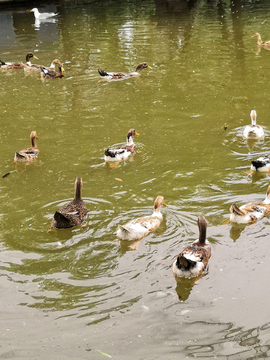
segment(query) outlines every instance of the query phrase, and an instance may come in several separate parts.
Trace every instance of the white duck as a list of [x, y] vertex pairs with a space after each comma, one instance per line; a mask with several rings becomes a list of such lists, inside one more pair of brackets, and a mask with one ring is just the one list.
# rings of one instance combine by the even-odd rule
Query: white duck
[[36, 8], [34, 8], [30, 10], [30, 12], [34, 12], [35, 19], [41, 19], [39, 20], [50, 18], [58, 15], [58, 13], [48, 12], [40, 13], [38, 9]]
[[263, 128], [259, 125], [256, 124], [256, 122], [257, 114], [255, 110], [252, 110], [250, 114], [251, 120], [251, 125], [249, 125], [245, 126], [243, 133], [243, 136], [248, 139], [258, 139], [263, 137], [264, 136], [264, 132]]
[[270, 212], [270, 186], [269, 184], [267, 191], [265, 200], [262, 202], [256, 202], [243, 205], [239, 208], [233, 203], [230, 208], [231, 215], [230, 216], [230, 221], [233, 222], [241, 224], [245, 224], [253, 222], [253, 223], [262, 218]]
[[178, 255], [177, 259], [173, 262], [172, 268], [173, 274], [177, 277], [192, 277], [199, 276], [206, 269], [209, 259], [211, 256], [211, 248], [210, 244], [206, 238], [206, 234], [207, 222], [203, 216], [198, 216], [199, 239], [194, 242], [188, 246]]
[[120, 224], [116, 234], [118, 238], [122, 240], [138, 240], [145, 236], [151, 232], [158, 228], [163, 218], [160, 211], [162, 205], [167, 206], [164, 201], [164, 199], [162, 196], [158, 196], [154, 203], [154, 213], [150, 216], [138, 218], [130, 221], [126, 224], [122, 226]]
[[251, 170], [261, 172], [269, 172], [270, 170], [270, 154], [264, 156], [262, 156], [258, 158], [258, 159], [251, 162]]
[[127, 137], [126, 141], [127, 141], [126, 145], [118, 147], [113, 149], [109, 149], [105, 150], [104, 158], [105, 162], [116, 162], [124, 160], [128, 158], [128, 156], [134, 153], [136, 145], [134, 144], [133, 139], [134, 136], [139, 136], [139, 135], [134, 129], [130, 129], [127, 135]]

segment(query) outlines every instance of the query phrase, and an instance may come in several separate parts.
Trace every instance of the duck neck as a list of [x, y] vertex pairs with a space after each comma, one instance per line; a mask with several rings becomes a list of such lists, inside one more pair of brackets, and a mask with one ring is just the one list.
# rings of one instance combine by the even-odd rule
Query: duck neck
[[127, 145], [129, 146], [133, 145], [133, 137], [131, 136], [129, 137], [127, 137]]
[[75, 200], [80, 201], [82, 199], [81, 194], [81, 182], [80, 180], [76, 180], [75, 185]]
[[36, 148], [37, 147], [36, 144], [36, 138], [35, 137], [31, 137], [31, 146], [32, 148]]
[[199, 242], [202, 246], [203, 245], [205, 244], [206, 236], [206, 224], [204, 223], [199, 223]]

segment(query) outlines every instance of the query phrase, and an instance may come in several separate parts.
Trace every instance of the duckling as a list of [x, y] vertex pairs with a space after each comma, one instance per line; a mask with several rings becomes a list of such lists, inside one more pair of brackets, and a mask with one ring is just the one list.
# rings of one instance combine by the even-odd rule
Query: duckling
[[35, 64], [31, 64], [31, 66], [26, 65], [24, 68], [24, 70], [28, 72], [32, 72], [40, 70], [41, 67], [48, 70], [55, 70], [55, 65], [57, 65], [61, 62], [57, 59], [56, 59], [54, 60], [53, 60], [49, 67], [48, 67], [41, 65]]
[[30, 134], [31, 147], [20, 151], [15, 153], [14, 157], [14, 161], [17, 162], [30, 162], [35, 159], [38, 155], [39, 154], [39, 150], [36, 145], [36, 139], [39, 139], [37, 135], [36, 131], [32, 131]]
[[208, 262], [211, 256], [211, 248], [210, 244], [206, 238], [206, 234], [207, 222], [203, 216], [199, 216], [197, 222], [199, 230], [199, 239], [194, 242], [188, 246], [179, 254], [177, 258], [174, 262], [172, 266], [172, 270], [173, 274], [177, 277], [192, 277], [199, 276], [207, 268]]
[[241, 224], [253, 223], [262, 218], [270, 212], [270, 186], [269, 184], [267, 191], [265, 200], [262, 202], [256, 202], [243, 205], [239, 208], [237, 207], [235, 203], [232, 204], [230, 208], [231, 215], [230, 216], [230, 221], [233, 222]]
[[126, 141], [127, 141], [126, 145], [111, 149], [108, 148], [105, 152], [104, 158], [105, 162], [115, 162], [127, 159], [129, 155], [133, 154], [135, 152], [135, 148], [136, 146], [133, 142], [133, 137], [135, 136], [139, 136], [139, 134], [134, 130], [136, 129], [130, 129], [128, 132]]
[[38, 9], [36, 8], [34, 8], [30, 10], [30, 12], [34, 12], [35, 19], [45, 19], [53, 17], [58, 15], [58, 13], [48, 12], [40, 13]]
[[262, 42], [261, 37], [259, 33], [254, 33], [256, 34], [252, 35], [252, 39], [253, 38], [257, 37], [257, 45], [260, 46], [266, 47], [270, 47], [270, 41], [263, 41]]
[[30, 59], [33, 58], [38, 60], [38, 58], [30, 52], [26, 56], [26, 62], [25, 64], [16, 62], [12, 63], [8, 62], [7, 63], [3, 62], [0, 60], [0, 66], [1, 70], [7, 70], [18, 69], [22, 69], [26, 66], [31, 66], [31, 62]]
[[252, 110], [250, 114], [251, 120], [251, 125], [249, 125], [245, 126], [243, 133], [243, 136], [248, 139], [252, 138], [253, 139], [258, 139], [264, 136], [264, 132], [263, 128], [259, 125], [256, 124], [256, 122], [257, 114], [255, 110]]
[[88, 210], [84, 203], [81, 196], [82, 182], [82, 178], [76, 176], [75, 185], [75, 194], [74, 198], [71, 202], [64, 206], [58, 211], [55, 212], [54, 217], [49, 228], [48, 232], [53, 228], [57, 228], [61, 229], [70, 228], [78, 225], [82, 225], [82, 224], [86, 217]]
[[98, 71], [101, 77], [105, 79], [112, 80], [121, 80], [129, 78], [135, 76], [139, 75], [140, 71], [145, 68], [153, 69], [145, 62], [141, 63], [136, 67], [136, 68], [135, 72], [130, 73], [114, 72], [108, 72], [101, 70], [98, 69]]
[[263, 156], [258, 158], [258, 159], [251, 162], [251, 170], [261, 172], [269, 172], [270, 170], [270, 154]]
[[62, 63], [58, 60], [59, 61], [55, 64], [58, 65], [58, 72], [52, 70], [46, 69], [47, 68], [41, 66], [40, 68], [41, 78], [44, 79], [51, 79], [60, 78], [64, 77], [63, 73], [64, 69]]
[[162, 196], [158, 196], [154, 203], [154, 211], [152, 215], [135, 219], [130, 221], [124, 225], [120, 225], [116, 233], [118, 238], [122, 240], [139, 240], [151, 232], [158, 228], [163, 218], [160, 211], [162, 206], [167, 206], [164, 201], [164, 199]]

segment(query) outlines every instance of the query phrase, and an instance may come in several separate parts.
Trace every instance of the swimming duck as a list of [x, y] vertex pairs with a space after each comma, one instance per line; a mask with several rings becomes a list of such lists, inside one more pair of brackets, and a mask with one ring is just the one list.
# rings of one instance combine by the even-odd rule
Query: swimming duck
[[58, 72], [46, 68], [41, 66], [40, 68], [41, 78], [44, 79], [51, 79], [60, 78], [64, 77], [63, 73], [64, 69], [62, 64], [58, 59], [58, 62], [54, 65], [58, 65]]
[[134, 136], [139, 136], [139, 134], [134, 130], [136, 129], [130, 129], [127, 135], [127, 137], [126, 141], [127, 141], [126, 145], [111, 149], [108, 148], [105, 152], [104, 158], [105, 162], [115, 162], [127, 159], [128, 156], [134, 153], [136, 145], [134, 144], [133, 139]]
[[74, 198], [71, 202], [64, 206], [58, 211], [55, 212], [53, 220], [52, 220], [50, 228], [48, 232], [53, 228], [60, 228], [58, 229], [70, 228], [78, 225], [82, 225], [82, 224], [86, 217], [88, 210], [84, 203], [81, 196], [82, 182], [82, 178], [76, 176], [75, 185], [75, 194]]
[[258, 158], [258, 159], [251, 162], [251, 170], [261, 172], [269, 172], [270, 170], [270, 154], [263, 156]]
[[29, 65], [31, 66], [26, 65], [24, 68], [25, 71], [31, 72], [40, 70], [41, 67], [48, 70], [55, 70], [55, 65], [57, 65], [61, 62], [57, 59], [53, 60], [49, 67], [47, 67], [42, 65], [34, 64]]
[[158, 228], [163, 218], [160, 211], [162, 206], [167, 206], [164, 201], [164, 199], [162, 196], [158, 196], [154, 203], [154, 213], [150, 216], [138, 218], [130, 221], [124, 225], [120, 225], [116, 233], [118, 238], [122, 240], [138, 240], [145, 236], [151, 232]]
[[188, 246], [178, 255], [177, 259], [173, 262], [172, 268], [173, 274], [177, 277], [192, 277], [199, 276], [206, 269], [209, 259], [211, 256], [211, 248], [210, 244], [206, 238], [206, 234], [207, 222], [203, 216], [199, 216], [197, 222], [199, 230], [199, 239], [194, 242]]
[[14, 157], [14, 161], [17, 162], [30, 162], [38, 156], [39, 152], [39, 150], [36, 145], [36, 139], [39, 139], [35, 131], [32, 131], [30, 134], [31, 147], [20, 151], [15, 153]]
[[108, 72], [101, 70], [98, 69], [98, 71], [101, 77], [105, 79], [112, 80], [121, 80], [129, 78], [135, 76], [139, 75], [140, 71], [145, 68], [149, 68], [152, 69], [146, 62], [143, 62], [138, 65], [135, 71], [135, 72], [130, 73], [114, 72]]
[[270, 47], [270, 41], [263, 41], [262, 42], [261, 37], [259, 33], [254, 33], [256, 34], [252, 35], [252, 39], [253, 38], [257, 37], [257, 45], [259, 46]]
[[14, 63], [8, 62], [6, 63], [0, 60], [0, 68], [3, 70], [22, 69], [26, 66], [31, 66], [31, 62], [30, 59], [33, 58], [38, 60], [38, 58], [30, 52], [26, 56], [26, 62], [25, 64], [17, 62], [12, 62]]
[[246, 224], [251, 222], [255, 222], [260, 219], [262, 218], [270, 212], [270, 186], [269, 184], [267, 191], [265, 200], [262, 202], [256, 202], [243, 205], [239, 208], [233, 203], [230, 208], [231, 215], [230, 216], [230, 220], [231, 222], [235, 222], [241, 224]]
[[256, 124], [256, 122], [257, 114], [255, 110], [252, 110], [250, 114], [251, 120], [251, 125], [249, 125], [245, 126], [243, 133], [243, 135], [245, 138], [249, 138], [256, 139], [260, 138], [264, 136], [264, 132], [263, 128], [259, 125]]
[[34, 12], [35, 19], [44, 19], [53, 17], [57, 15], [58, 15], [58, 13], [48, 12], [40, 13], [38, 9], [36, 8], [34, 8], [30, 10], [30, 12]]

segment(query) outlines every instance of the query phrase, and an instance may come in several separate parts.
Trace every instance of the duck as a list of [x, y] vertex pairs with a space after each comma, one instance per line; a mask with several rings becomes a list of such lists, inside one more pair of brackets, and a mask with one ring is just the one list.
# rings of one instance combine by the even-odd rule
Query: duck
[[51, 79], [60, 78], [64, 77], [63, 73], [64, 69], [62, 64], [58, 59], [58, 62], [54, 65], [58, 65], [58, 72], [57, 72], [53, 70], [48, 69], [42, 66], [40, 68], [40, 72], [42, 80], [43, 79]]
[[25, 71], [31, 72], [40, 70], [41, 67], [46, 69], [49, 70], [55, 70], [55, 66], [59, 64], [60, 63], [61, 63], [58, 59], [54, 59], [50, 65], [51, 66], [47, 67], [42, 65], [34, 64], [29, 65], [31, 66], [26, 65], [24, 68]]
[[26, 62], [25, 64], [17, 62], [12, 62], [14, 63], [8, 62], [7, 63], [0, 60], [0, 68], [3, 70], [22, 69], [25, 68], [27, 66], [31, 66], [31, 62], [30, 59], [33, 58], [37, 60], [39, 59], [31, 52], [29, 52], [26, 56]]
[[235, 203], [232, 204], [230, 208], [230, 221], [234, 223], [243, 224], [253, 223], [262, 218], [270, 212], [270, 186], [269, 184], [267, 191], [265, 200], [262, 202], [256, 202], [243, 205], [242, 205], [239, 209]]
[[38, 9], [36, 8], [34, 8], [30, 10], [30, 12], [34, 12], [34, 15], [35, 19], [45, 19], [53, 17], [58, 15], [58, 13], [48, 12], [40, 13]]
[[131, 220], [127, 224], [123, 225], [119, 225], [116, 233], [117, 237], [121, 240], [128, 240], [130, 241], [135, 240], [139, 240], [143, 237], [147, 235], [151, 232], [158, 228], [162, 221], [163, 217], [161, 213], [161, 206], [167, 206], [164, 200], [163, 196], [157, 196], [154, 203], [154, 210], [152, 215]]
[[270, 170], [270, 154], [267, 155], [263, 156], [262, 156], [257, 159], [258, 160], [253, 160], [251, 163], [251, 170], [261, 172], [269, 172]]
[[190, 245], [189, 245], [183, 250], [182, 250], [173, 263], [172, 268], [173, 273], [176, 278], [187, 277], [196, 277], [202, 274], [207, 268], [209, 260], [211, 256], [211, 246], [209, 242], [206, 238], [206, 234], [207, 224], [206, 220], [204, 216], [200, 215], [197, 222], [199, 230], [199, 239], [198, 239]]
[[136, 68], [135, 71], [131, 73], [113, 72], [107, 72], [103, 70], [98, 70], [99, 73], [102, 78], [110, 80], [121, 80], [125, 79], [139, 75], [140, 71], [145, 68], [153, 69], [145, 62], [141, 62]]
[[114, 148], [115, 149], [109, 149], [109, 148], [105, 150], [104, 157], [105, 162], [118, 162], [124, 160], [126, 160], [129, 156], [135, 152], [135, 148], [136, 146], [133, 141], [134, 136], [139, 136], [139, 134], [134, 130], [136, 129], [130, 129], [128, 132], [126, 140], [126, 145]]
[[270, 47], [270, 41], [263, 41], [262, 42], [261, 37], [259, 33], [256, 33], [252, 35], [252, 39], [253, 38], [257, 37], [257, 45], [259, 46]]
[[257, 114], [255, 110], [251, 110], [250, 116], [251, 120], [251, 125], [248, 125], [244, 127], [243, 134], [244, 138], [251, 139], [258, 139], [263, 137], [264, 136], [264, 132], [263, 128], [259, 125], [256, 124], [256, 122]]
[[30, 162], [34, 160], [38, 155], [39, 154], [39, 150], [37, 147], [36, 143], [36, 139], [39, 139], [37, 135], [36, 131], [31, 131], [30, 135], [31, 147], [26, 149], [24, 149], [15, 153], [14, 157], [14, 161], [17, 162]]
[[82, 185], [82, 177], [76, 177], [75, 182], [75, 192], [74, 199], [69, 203], [64, 206], [57, 211], [55, 213], [48, 232], [53, 228], [63, 229], [70, 228], [78, 225], [82, 225], [86, 217], [88, 211], [89, 211], [84, 202], [81, 195]]

